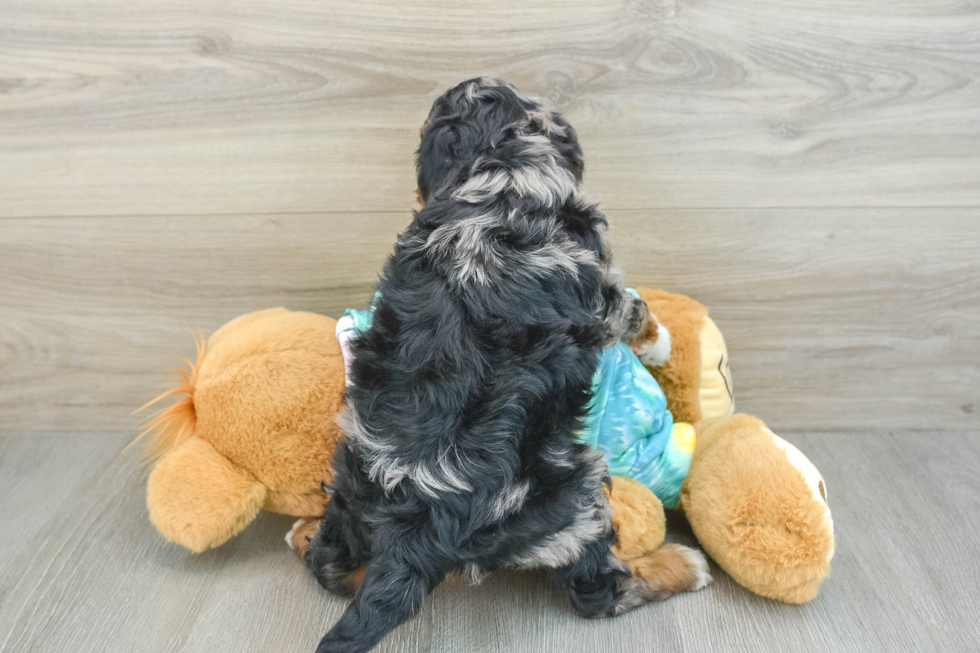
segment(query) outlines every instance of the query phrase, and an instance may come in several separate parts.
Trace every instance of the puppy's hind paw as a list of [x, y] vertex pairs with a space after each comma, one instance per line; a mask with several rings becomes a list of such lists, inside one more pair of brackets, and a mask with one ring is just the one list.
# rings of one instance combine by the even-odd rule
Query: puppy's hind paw
[[294, 523], [292, 527], [285, 537], [285, 541], [290, 548], [293, 549], [301, 560], [304, 558], [309, 547], [309, 542], [316, 534], [319, 524], [319, 517], [302, 517]]

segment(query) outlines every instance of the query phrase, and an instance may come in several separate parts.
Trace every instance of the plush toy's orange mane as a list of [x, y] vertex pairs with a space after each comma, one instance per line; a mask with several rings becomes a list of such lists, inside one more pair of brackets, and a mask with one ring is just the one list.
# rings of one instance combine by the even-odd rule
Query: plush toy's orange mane
[[177, 401], [168, 407], [158, 411], [142, 422], [140, 434], [127, 446], [132, 446], [149, 435], [145, 448], [147, 462], [155, 461], [192, 435], [196, 425], [196, 413], [194, 403], [194, 394], [198, 371], [206, 351], [206, 341], [200, 332], [194, 335], [196, 349], [196, 363], [178, 356], [188, 365], [189, 369], [176, 368], [170, 371], [178, 376], [177, 386], [164, 392], [135, 411], [140, 412], [169, 396], [182, 395]]

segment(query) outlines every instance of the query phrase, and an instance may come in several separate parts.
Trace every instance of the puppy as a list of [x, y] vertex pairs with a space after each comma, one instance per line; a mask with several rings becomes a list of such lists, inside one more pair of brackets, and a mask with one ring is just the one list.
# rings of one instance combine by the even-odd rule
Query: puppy
[[304, 559], [325, 589], [354, 600], [319, 645], [318, 653], [359, 653], [370, 650], [390, 631], [417, 612], [424, 597], [450, 572], [462, 571], [472, 578], [505, 567], [553, 568], [576, 609], [587, 618], [612, 616], [703, 583], [707, 568], [697, 552], [672, 546], [663, 560], [628, 567], [610, 552], [615, 538], [605, 489], [609, 474], [601, 453], [576, 442], [601, 348], [644, 330], [649, 313], [646, 303], [623, 291], [605, 238], [606, 221], [596, 205], [577, 192], [584, 166], [575, 131], [564, 119], [500, 80], [481, 78], [460, 83], [435, 101], [423, 131], [417, 158], [418, 186], [423, 204], [385, 265], [371, 327], [355, 338], [346, 409], [340, 420], [347, 438], [337, 449], [331, 498]]

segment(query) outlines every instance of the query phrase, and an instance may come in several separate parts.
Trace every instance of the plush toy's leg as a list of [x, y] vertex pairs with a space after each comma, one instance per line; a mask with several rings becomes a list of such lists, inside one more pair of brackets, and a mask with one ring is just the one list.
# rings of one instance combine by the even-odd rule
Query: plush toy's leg
[[253, 520], [262, 507], [266, 496], [266, 487], [244, 470], [236, 466], [205, 441], [193, 435], [169, 452], [157, 462], [148, 480], [147, 489], [147, 502], [150, 518], [155, 527], [169, 540], [185, 546], [195, 552], [218, 546], [240, 531]]
[[666, 523], [663, 505], [653, 492], [641, 483], [630, 478], [614, 476], [609, 499], [613, 512], [612, 517], [613, 525], [617, 538], [612, 550], [619, 559], [627, 564], [632, 574], [646, 582], [651, 592], [665, 598], [677, 593], [700, 589], [712, 581], [704, 556], [700, 552], [680, 545], [664, 544], [666, 532]]
[[617, 538], [611, 549], [621, 561], [627, 562], [655, 551], [663, 544], [666, 533], [666, 519], [662, 503], [651, 490], [641, 483], [628, 477], [614, 476], [612, 480], [612, 487], [608, 494], [610, 505], [612, 509], [612, 524]]
[[327, 496], [321, 491], [308, 491], [302, 494], [295, 491], [283, 490], [277, 490], [269, 488], [263, 509], [267, 511], [294, 516], [303, 516], [318, 517], [322, 514], [324, 506], [327, 501]]
[[666, 544], [653, 552], [632, 560], [627, 563], [634, 576], [642, 578], [658, 596], [655, 600], [660, 600], [682, 592], [698, 591], [713, 581], [706, 560], [701, 552], [679, 544]]
[[327, 503], [315, 535], [309, 542], [309, 546], [304, 558], [307, 565], [323, 587], [332, 593], [345, 597], [353, 596], [364, 576], [364, 567], [372, 557], [370, 534], [365, 526], [352, 514], [342, 506], [343, 498], [335, 498]]

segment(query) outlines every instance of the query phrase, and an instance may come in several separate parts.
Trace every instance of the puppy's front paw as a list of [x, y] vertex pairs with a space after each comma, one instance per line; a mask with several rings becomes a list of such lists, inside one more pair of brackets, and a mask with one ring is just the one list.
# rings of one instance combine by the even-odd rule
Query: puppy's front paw
[[313, 538], [317, 531], [320, 519], [317, 517], [303, 517], [296, 521], [286, 536], [285, 540], [289, 547], [294, 550], [300, 559], [304, 559], [309, 547], [309, 543]]

